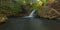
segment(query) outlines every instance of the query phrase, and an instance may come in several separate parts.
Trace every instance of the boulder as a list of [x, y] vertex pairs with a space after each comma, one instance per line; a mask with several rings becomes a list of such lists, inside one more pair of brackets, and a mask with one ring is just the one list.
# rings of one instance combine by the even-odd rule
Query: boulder
[[39, 17], [48, 18], [50, 19], [60, 17], [60, 1], [59, 0], [55, 0], [58, 1], [51, 4], [46, 5], [48, 6], [43, 6], [39, 9], [37, 14], [38, 14]]

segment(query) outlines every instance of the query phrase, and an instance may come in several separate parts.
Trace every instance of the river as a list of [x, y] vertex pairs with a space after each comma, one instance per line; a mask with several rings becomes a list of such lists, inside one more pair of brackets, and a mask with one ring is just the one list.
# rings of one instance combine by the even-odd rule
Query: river
[[27, 18], [15, 17], [9, 17], [8, 21], [5, 23], [1, 25], [0, 26], [0, 30], [60, 30], [60, 20], [51, 20], [40, 18]]

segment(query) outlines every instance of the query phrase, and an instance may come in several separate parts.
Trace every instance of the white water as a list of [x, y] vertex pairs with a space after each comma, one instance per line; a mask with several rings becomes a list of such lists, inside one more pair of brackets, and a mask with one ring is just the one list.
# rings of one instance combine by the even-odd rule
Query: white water
[[28, 15], [30, 16], [25, 16], [24, 18], [34, 17], [35, 10], [34, 10]]
[[34, 15], [35, 10], [33, 10], [29, 15], [28, 17], [33, 17]]

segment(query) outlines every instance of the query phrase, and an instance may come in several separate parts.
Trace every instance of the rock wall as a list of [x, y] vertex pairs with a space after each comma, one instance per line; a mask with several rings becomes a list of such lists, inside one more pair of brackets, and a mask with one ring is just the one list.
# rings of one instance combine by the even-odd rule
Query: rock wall
[[49, 4], [49, 2], [47, 6], [43, 6], [39, 9], [41, 10], [38, 10], [38, 16], [45, 18], [49, 18], [50, 19], [60, 17], [60, 0], [55, 0], [54, 2]]

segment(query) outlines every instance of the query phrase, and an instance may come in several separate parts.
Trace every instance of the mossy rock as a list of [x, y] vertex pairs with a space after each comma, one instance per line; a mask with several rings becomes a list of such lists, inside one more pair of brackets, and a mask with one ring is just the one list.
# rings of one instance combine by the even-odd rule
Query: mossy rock
[[8, 19], [6, 15], [2, 14], [0, 14], [0, 23], [6, 22]]

